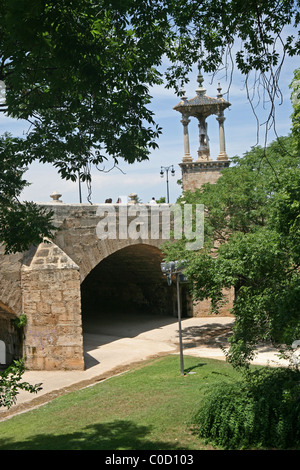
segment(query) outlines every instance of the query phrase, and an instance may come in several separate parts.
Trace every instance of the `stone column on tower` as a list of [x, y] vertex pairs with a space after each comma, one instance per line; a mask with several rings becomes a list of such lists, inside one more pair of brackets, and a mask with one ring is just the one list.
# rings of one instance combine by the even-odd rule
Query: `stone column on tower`
[[190, 120], [186, 114], [184, 114], [183, 113], [181, 122], [183, 126], [184, 142], [184, 155], [182, 161], [185, 162], [192, 162], [192, 157], [190, 154], [189, 136], [188, 129], [188, 125], [190, 122]]
[[[228, 157], [226, 152], [225, 141], [224, 122], [226, 118], [224, 117], [224, 113], [223, 109], [221, 109], [218, 114], [216, 118], [219, 123], [219, 138], [220, 152], [217, 158], [217, 160], [228, 160]], [[222, 99], [221, 88], [219, 83], [218, 88], [218, 93], [217, 97]]]
[[[184, 113], [182, 113], [182, 117], [181, 122], [183, 126], [184, 146], [184, 155], [182, 159], [183, 162], [192, 162], [193, 160], [191, 155], [190, 154], [189, 134], [188, 130], [188, 126], [190, 122], [189, 115]], [[184, 88], [182, 89], [180, 93], [183, 103], [187, 103], [187, 99]]]

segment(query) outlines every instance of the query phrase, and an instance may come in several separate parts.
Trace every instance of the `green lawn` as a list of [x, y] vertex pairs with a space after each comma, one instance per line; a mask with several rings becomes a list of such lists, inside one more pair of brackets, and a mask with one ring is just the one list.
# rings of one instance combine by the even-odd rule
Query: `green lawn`
[[187, 356], [184, 360], [186, 375], [181, 377], [179, 356], [169, 356], [149, 361], [131, 371], [88, 388], [62, 396], [39, 408], [14, 417], [0, 423], [0, 449], [19, 450], [23, 449], [78, 450], [92, 449], [115, 450], [193, 450], [209, 448], [191, 432], [191, 419], [202, 398], [201, 386], [208, 384], [212, 385], [221, 379], [236, 380], [239, 374], [227, 363], [210, 359], [200, 359]]

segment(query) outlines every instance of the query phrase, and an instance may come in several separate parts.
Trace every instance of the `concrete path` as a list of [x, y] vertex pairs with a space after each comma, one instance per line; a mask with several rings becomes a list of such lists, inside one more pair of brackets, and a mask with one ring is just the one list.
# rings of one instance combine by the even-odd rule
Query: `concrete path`
[[[42, 390], [36, 395], [23, 392], [19, 394], [17, 403], [8, 411], [0, 408], [0, 421], [12, 415], [42, 404], [54, 398], [67, 392], [85, 387], [130, 369], [134, 363], [138, 363], [155, 356], [166, 354], [179, 354], [178, 322], [176, 318], [139, 315], [117, 316], [89, 320], [84, 326], [84, 344], [86, 369], [82, 371], [26, 371], [22, 379], [32, 384], [42, 383]], [[226, 346], [233, 322], [233, 317], [206, 317], [204, 318], [186, 318], [182, 320], [182, 331], [184, 355], [213, 358], [224, 360], [225, 356], [219, 346]], [[253, 362], [257, 364], [286, 364], [281, 360], [280, 362], [274, 350], [265, 347], [258, 350], [258, 354]]]

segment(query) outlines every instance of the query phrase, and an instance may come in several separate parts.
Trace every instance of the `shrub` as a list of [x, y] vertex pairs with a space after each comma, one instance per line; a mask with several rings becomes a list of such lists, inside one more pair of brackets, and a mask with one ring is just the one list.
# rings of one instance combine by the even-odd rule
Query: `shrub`
[[264, 448], [300, 448], [300, 372], [296, 370], [279, 368], [267, 368], [257, 370], [248, 374], [245, 379], [235, 383], [221, 382], [208, 392], [197, 413], [194, 421], [198, 429], [199, 437], [204, 438], [217, 445], [227, 449]]
[[20, 390], [24, 390], [30, 393], [36, 393], [42, 389], [41, 384], [32, 385], [27, 382], [21, 382], [22, 377], [25, 371], [25, 366], [24, 361], [25, 360], [21, 359], [15, 362], [4, 371], [0, 373], [0, 407], [5, 407], [9, 409], [12, 405], [16, 403], [17, 399], [17, 395], [19, 394]]

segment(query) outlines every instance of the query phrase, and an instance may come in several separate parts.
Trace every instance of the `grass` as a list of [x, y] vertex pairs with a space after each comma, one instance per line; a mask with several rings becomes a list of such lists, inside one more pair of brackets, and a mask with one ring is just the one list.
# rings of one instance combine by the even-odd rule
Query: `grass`
[[191, 430], [191, 420], [202, 398], [201, 385], [206, 384], [214, 385], [219, 379], [233, 381], [238, 378], [238, 374], [228, 363], [211, 359], [201, 359], [188, 356], [184, 358], [186, 375], [181, 377], [178, 356], [169, 356], [149, 361], [131, 371], [80, 391], [70, 393], [55, 399], [39, 408], [11, 418], [0, 423], [0, 449], [19, 450], [177, 450], [195, 450], [208, 449]]

